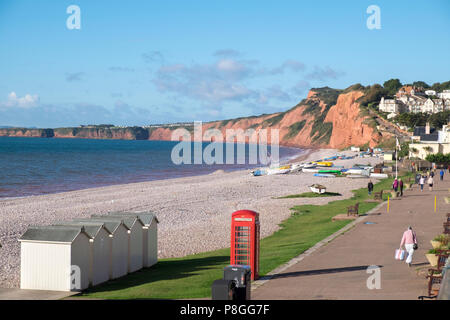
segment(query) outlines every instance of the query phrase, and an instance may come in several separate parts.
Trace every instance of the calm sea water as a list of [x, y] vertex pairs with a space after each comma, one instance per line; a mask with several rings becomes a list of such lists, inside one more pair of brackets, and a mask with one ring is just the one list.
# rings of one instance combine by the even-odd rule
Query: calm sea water
[[[248, 164], [248, 146], [246, 146], [246, 164], [224, 165], [219, 164], [211, 165], [175, 165], [171, 160], [171, 150], [178, 142], [164, 141], [101, 140], [81, 139], [59, 139], [0, 137], [0, 198], [46, 194], [102, 186], [205, 174], [221, 169], [226, 171], [257, 167], [253, 164]], [[291, 158], [301, 154], [301, 149], [280, 147], [280, 160]]]

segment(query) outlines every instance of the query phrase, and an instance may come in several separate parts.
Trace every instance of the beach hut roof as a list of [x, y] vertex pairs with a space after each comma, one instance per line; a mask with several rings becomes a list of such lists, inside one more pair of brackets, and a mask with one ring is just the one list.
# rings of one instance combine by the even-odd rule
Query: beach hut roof
[[[85, 218], [83, 219], [74, 219], [74, 221], [85, 222], [87, 223], [92, 222], [103, 223], [106, 229], [112, 234], [114, 234], [123, 222], [122, 222], [118, 220], [107, 220], [99, 218]], [[126, 225], [125, 228], [127, 228]]]
[[150, 226], [154, 219], [158, 224], [159, 222], [155, 214], [151, 212], [113, 212], [108, 215], [113, 216], [131, 216], [138, 217], [142, 222], [145, 226]]
[[63, 222], [58, 222], [53, 224], [53, 225], [58, 226], [83, 226], [86, 232], [91, 238], [95, 238], [101, 230], [103, 228], [105, 229], [107, 233], [112, 234], [112, 232], [104, 225], [106, 224], [102, 222], [90, 221], [61, 221]]
[[89, 234], [87, 234], [83, 226], [76, 227], [76, 226], [33, 226], [28, 228], [26, 232], [19, 238], [19, 241], [43, 241], [50, 242], [71, 243], [77, 238], [79, 234], [83, 233], [90, 238]]
[[118, 221], [122, 222], [127, 229], [130, 230], [133, 228], [134, 224], [138, 222], [142, 225], [144, 225], [141, 220], [137, 217], [131, 216], [122, 216], [116, 215], [118, 216], [112, 215], [91, 215], [92, 219], [100, 220], [104, 220], [105, 222], [110, 221]]

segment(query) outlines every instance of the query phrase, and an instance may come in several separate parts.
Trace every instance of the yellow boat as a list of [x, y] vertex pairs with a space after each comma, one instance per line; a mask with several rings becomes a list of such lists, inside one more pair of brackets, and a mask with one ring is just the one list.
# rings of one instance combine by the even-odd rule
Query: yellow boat
[[321, 161], [317, 162], [312, 162], [315, 164], [319, 166], [323, 166], [330, 167], [333, 165], [333, 162]]

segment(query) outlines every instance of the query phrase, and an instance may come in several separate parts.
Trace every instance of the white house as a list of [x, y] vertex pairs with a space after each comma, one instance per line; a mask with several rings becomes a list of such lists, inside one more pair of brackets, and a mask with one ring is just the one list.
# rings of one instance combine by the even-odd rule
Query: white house
[[21, 255], [20, 288], [24, 289], [66, 291], [79, 291], [88, 288], [89, 284], [90, 253], [90, 237], [85, 231], [83, 227], [44, 226], [40, 227], [31, 227], [20, 237]]
[[92, 218], [97, 219], [105, 219], [105, 221], [109, 221], [109, 220], [122, 222], [127, 229], [128, 237], [127, 245], [128, 247], [128, 265], [127, 270], [129, 273], [134, 272], [143, 268], [143, 225], [142, 221], [138, 218], [133, 216], [124, 216], [111, 214], [106, 216], [92, 215]]
[[158, 238], [157, 229], [157, 225], [159, 222], [155, 214], [148, 212], [140, 212], [136, 213], [131, 212], [127, 212], [123, 213], [113, 213], [119, 215], [137, 216], [143, 223], [143, 267], [150, 267], [157, 263], [158, 257], [158, 251], [157, 246]]
[[93, 218], [89, 219], [85, 218], [86, 219], [75, 219], [75, 221], [88, 222], [99, 222], [103, 223], [106, 229], [109, 230], [111, 239], [111, 252], [109, 264], [110, 264], [109, 277], [111, 279], [115, 279], [124, 276], [128, 273], [128, 230], [121, 220], [112, 221], [107, 219], [97, 218]]
[[74, 226], [83, 226], [86, 232], [90, 237], [90, 260], [89, 281], [91, 286], [93, 286], [108, 281], [110, 278], [112, 246], [112, 237], [109, 236], [112, 234], [106, 227], [104, 223], [91, 221], [91, 222], [70, 221], [68, 222], [58, 222], [53, 225]]
[[450, 90], [443, 90], [443, 92], [439, 93], [438, 92], [438, 97], [442, 99], [450, 99]]
[[379, 110], [383, 112], [392, 113], [396, 114], [401, 113], [405, 111], [405, 107], [402, 101], [394, 99], [384, 99], [384, 97], [382, 97], [379, 104]]

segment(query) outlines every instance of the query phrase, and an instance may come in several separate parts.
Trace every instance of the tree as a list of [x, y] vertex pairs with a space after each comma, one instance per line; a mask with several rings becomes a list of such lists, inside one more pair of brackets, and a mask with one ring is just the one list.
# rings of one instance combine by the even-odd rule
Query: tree
[[408, 141], [401, 143], [400, 149], [398, 153], [399, 157], [403, 158], [408, 156], [409, 154], [409, 146], [410, 142]]
[[421, 87], [425, 89], [431, 88], [430, 87], [426, 82], [422, 81], [416, 81], [412, 83], [412, 86]]
[[367, 106], [372, 103], [379, 103], [380, 99], [387, 94], [386, 90], [380, 85], [379, 84], [375, 84], [367, 88], [366, 88], [364, 96], [360, 97], [357, 101], [363, 106]]
[[434, 83], [431, 87], [431, 89], [436, 91], [437, 92], [443, 92], [441, 91], [450, 89], [450, 81], [445, 81], [447, 82], [439, 83], [440, 82]]
[[393, 97], [402, 86], [402, 84], [399, 79], [391, 79], [383, 83], [383, 85], [384, 89], [386, 89], [388, 95]]

